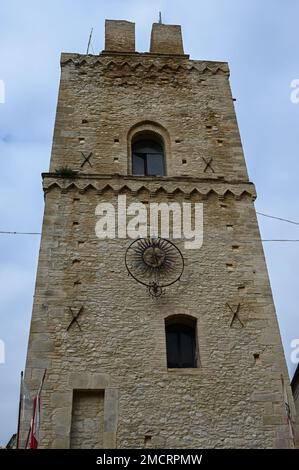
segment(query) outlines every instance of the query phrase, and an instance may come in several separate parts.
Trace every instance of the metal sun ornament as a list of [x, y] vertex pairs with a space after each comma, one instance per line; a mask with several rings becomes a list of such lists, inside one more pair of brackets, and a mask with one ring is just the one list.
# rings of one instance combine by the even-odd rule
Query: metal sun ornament
[[184, 268], [184, 260], [181, 252], [176, 245], [167, 239], [159, 238], [138, 238], [132, 242], [126, 250], [125, 259], [125, 264], [129, 274], [139, 283], [147, 287], [148, 291], [151, 296], [156, 298], [165, 293], [164, 288], [173, 284], [181, 278]]

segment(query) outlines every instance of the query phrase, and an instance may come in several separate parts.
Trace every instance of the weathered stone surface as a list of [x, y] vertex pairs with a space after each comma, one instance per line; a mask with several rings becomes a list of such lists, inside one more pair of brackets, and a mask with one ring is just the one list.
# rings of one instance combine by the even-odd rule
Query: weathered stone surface
[[105, 52], [135, 52], [135, 24], [131, 22], [122, 20], [105, 20]]
[[72, 424], [71, 428], [70, 445], [71, 448], [99, 448], [103, 447], [104, 421], [104, 392], [99, 392], [82, 391], [78, 392], [75, 392], [73, 401]]
[[150, 51], [151, 53], [162, 54], [184, 54], [182, 38], [181, 31], [181, 26], [177, 25], [167, 25], [158, 23], [154, 23], [152, 26], [151, 36]]
[[118, 411], [119, 393], [118, 389], [113, 389], [107, 388], [105, 391], [105, 431], [111, 433], [116, 433], [117, 429], [118, 419]]

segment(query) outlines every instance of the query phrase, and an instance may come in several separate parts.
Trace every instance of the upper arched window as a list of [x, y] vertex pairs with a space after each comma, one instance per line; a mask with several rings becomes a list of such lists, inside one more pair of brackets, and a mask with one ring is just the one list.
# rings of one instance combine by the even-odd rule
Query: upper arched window
[[132, 171], [133, 175], [161, 176], [165, 175], [165, 171], [164, 144], [162, 139], [158, 135], [153, 132], [146, 133], [142, 132], [141, 134], [137, 134], [132, 141]]
[[197, 367], [197, 355], [196, 332], [196, 320], [187, 316], [179, 315], [165, 319], [166, 338], [167, 360], [167, 368], [193, 368]]

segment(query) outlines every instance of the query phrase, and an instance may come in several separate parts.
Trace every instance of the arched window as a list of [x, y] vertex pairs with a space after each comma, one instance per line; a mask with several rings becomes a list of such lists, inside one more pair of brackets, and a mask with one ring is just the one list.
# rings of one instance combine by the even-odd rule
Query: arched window
[[197, 355], [196, 332], [196, 320], [190, 317], [178, 315], [177, 316], [171, 317], [165, 320], [166, 336], [167, 362], [167, 368], [197, 368]]
[[165, 175], [164, 148], [164, 144], [160, 136], [153, 132], [145, 133], [143, 132], [136, 135], [132, 142], [132, 171], [133, 175], [161, 176]]

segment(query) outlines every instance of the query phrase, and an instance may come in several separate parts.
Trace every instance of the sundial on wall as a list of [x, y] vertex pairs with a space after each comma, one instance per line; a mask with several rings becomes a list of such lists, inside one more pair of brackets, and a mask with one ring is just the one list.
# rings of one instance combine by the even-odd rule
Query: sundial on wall
[[162, 238], [140, 238], [133, 241], [126, 250], [125, 261], [126, 267], [130, 275], [139, 283], [147, 287], [150, 295], [154, 297], [160, 297], [164, 292], [164, 288], [173, 284], [181, 278], [184, 268], [184, 260], [180, 251], [176, 245], [170, 241]]

